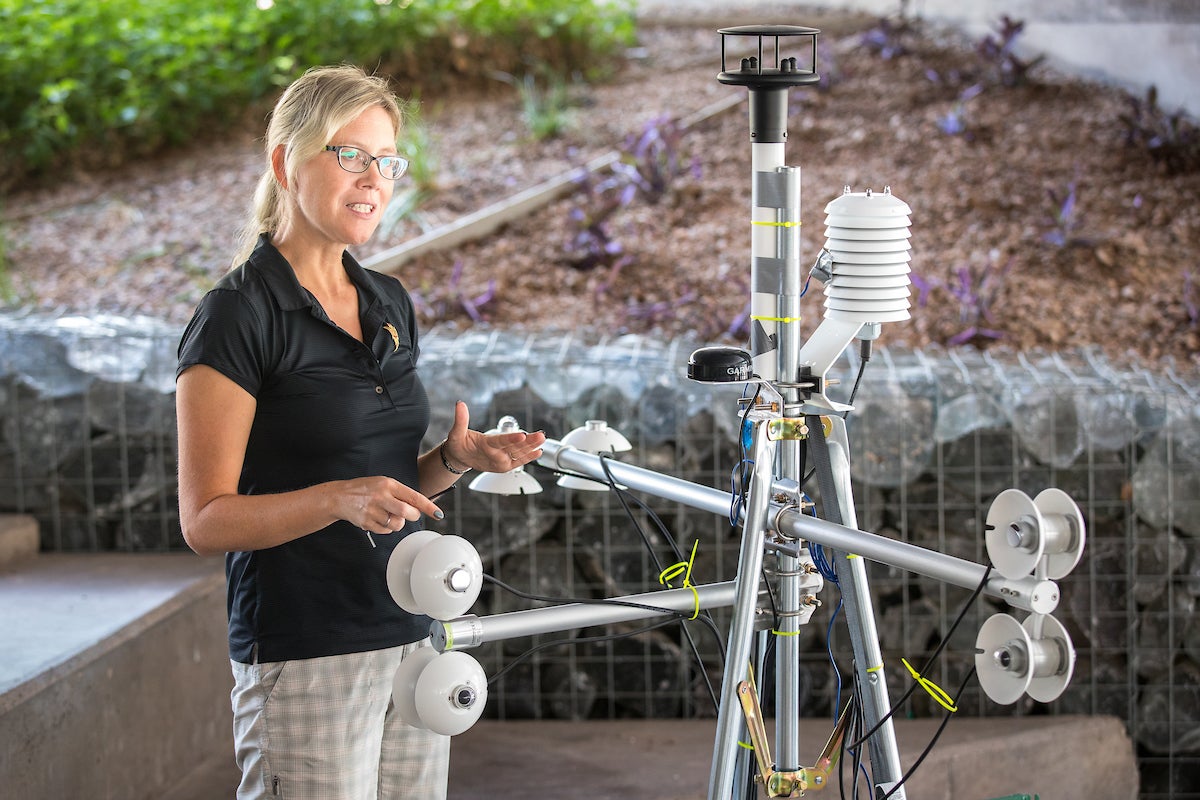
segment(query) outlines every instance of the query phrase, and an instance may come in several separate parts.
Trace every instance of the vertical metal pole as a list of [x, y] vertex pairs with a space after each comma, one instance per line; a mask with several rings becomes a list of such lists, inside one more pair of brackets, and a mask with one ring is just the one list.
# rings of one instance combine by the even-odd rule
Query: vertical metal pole
[[782, 269], [777, 254], [777, 215], [780, 204], [760, 205], [771, 192], [763, 186], [774, 186], [778, 179], [778, 171], [783, 165], [786, 133], [779, 127], [786, 122], [787, 90], [777, 89], [750, 90], [749, 97], [752, 132], [751, 159], [754, 203], [751, 220], [751, 307], [750, 311], [751, 351], [755, 373], [763, 380], [774, 381], [777, 377], [780, 309], [777, 302], [782, 294]]
[[[800, 256], [800, 169], [784, 166], [789, 88], [818, 82], [815, 70], [815, 29], [786, 26], [747, 26], [722, 29], [722, 83], [748, 86], [752, 176], [751, 249], [750, 350], [756, 377], [775, 384], [784, 405], [776, 416], [800, 415], [802, 398], [798, 388], [801, 341], [799, 306], [802, 287]], [[790, 554], [778, 555], [779, 572], [778, 623], [774, 641], [776, 660], [776, 761], [785, 772], [799, 770], [799, 636], [801, 589], [798, 557]], [[799, 487], [801, 442], [786, 439], [768, 459], [763, 443], [759, 441], [750, 493], [752, 498], [768, 499], [775, 474]], [[757, 58], [742, 59], [740, 70], [725, 69], [725, 35], [757, 35]], [[808, 36], [812, 47], [811, 69], [781, 57], [780, 36]], [[766, 505], [757, 511], [748, 503], [743, 544], [743, 557], [754, 528], [753, 546], [762, 549], [759, 526], [765, 526]], [[709, 797], [728, 797], [729, 785], [715, 758]], [[720, 715], [740, 712], [728, 668]], [[772, 37], [774, 62], [769, 68], [764, 60], [764, 40]], [[752, 577], [739, 569], [739, 578], [757, 580], [762, 554], [755, 554], [756, 571]], [[728, 662], [744, 670], [745, 659], [732, 660]], [[715, 755], [718, 759], [723, 747], [719, 739]], [[760, 422], [758, 437], [767, 439]]]
[[[799, 357], [802, 342], [800, 304], [803, 285], [800, 256], [801, 192], [800, 171], [799, 167], [780, 167], [775, 174], [778, 194], [775, 224], [775, 255], [780, 271], [778, 307], [778, 355], [777, 372], [780, 393], [784, 401], [783, 417], [800, 416]], [[799, 714], [799, 613], [801, 597], [798, 557], [779, 553], [777, 560], [781, 576], [779, 580], [779, 608], [782, 613], [777, 623], [776, 647], [776, 733], [775, 757], [777, 771], [792, 772], [800, 769]], [[801, 485], [800, 456], [802, 442], [790, 438], [781, 442], [777, 475]]]
[[[835, 565], [854, 653], [856, 677], [862, 690], [863, 720], [866, 729], [872, 729], [891, 707], [883, 669], [883, 660], [866, 573], [864, 559], [852, 554], [839, 553]], [[828, 448], [843, 524], [854, 529], [858, 528], [853, 502], [846, 430], [843, 417], [831, 416], [832, 432], [828, 439]], [[890, 717], [868, 741], [873, 783], [885, 791], [890, 790], [903, 776], [893, 723]], [[905, 788], [901, 787], [892, 795], [891, 800], [906, 800]]]
[[763, 537], [767, 526], [776, 444], [766, 435], [766, 421], [757, 421], [754, 439], [754, 465], [747, 502], [736, 579], [736, 589], [724, 670], [708, 796], [709, 800], [730, 800], [733, 784], [739, 734], [744, 722], [736, 686], [748, 676], [752, 647], [752, 640], [763, 556]]

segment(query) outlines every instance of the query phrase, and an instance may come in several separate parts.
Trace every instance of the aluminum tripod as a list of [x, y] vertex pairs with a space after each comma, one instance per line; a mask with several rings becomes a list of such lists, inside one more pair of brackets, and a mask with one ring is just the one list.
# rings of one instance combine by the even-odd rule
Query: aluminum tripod
[[[807, 547], [812, 542], [831, 551], [850, 637], [868, 750], [873, 795], [905, 799], [900, 762], [864, 558], [1002, 599], [1011, 607], [1031, 612], [1022, 624], [1004, 613], [990, 617], [977, 638], [976, 668], [985, 691], [996, 701], [1009, 704], [1025, 693], [1047, 702], [1063, 691], [1073, 672], [1074, 651], [1065, 629], [1050, 616], [1060, 600], [1056, 580], [1071, 571], [1082, 554], [1085, 536], [1082, 515], [1067, 495], [1049, 488], [1032, 500], [1014, 488], [1000, 494], [987, 514], [987, 549], [996, 571], [975, 563], [857, 529], [851, 484], [849, 443], [843, 414], [852, 408], [829, 399], [827, 372], [851, 342], [877, 338], [882, 323], [908, 319], [908, 205], [884, 193], [846, 194], [826, 206], [826, 245], [809, 275], [825, 285], [824, 320], [801, 346], [800, 301], [806, 290], [800, 263], [800, 170], [783, 165], [788, 89], [816, 82], [816, 30], [791, 26], [748, 26], [722, 30], [722, 83], [748, 87], [752, 154], [751, 353], [731, 348], [702, 348], [691, 355], [687, 374], [700, 382], [743, 383], [757, 388], [742, 404], [741, 439], [753, 464], [742, 492], [723, 492], [612, 459], [604, 448], [580, 449], [574, 430], [561, 441], [547, 440], [538, 463], [573, 479], [611, 484], [737, 519], [742, 528], [737, 573], [733, 581], [481, 617], [465, 614], [478, 595], [482, 570], [478, 554], [461, 537], [413, 534], [396, 547], [388, 566], [388, 587], [402, 608], [434, 617], [429, 652], [406, 660], [396, 675], [393, 694], [404, 721], [450, 735], [462, 732], [480, 717], [488, 693], [483, 669], [464, 650], [504, 639], [725, 607], [732, 607], [708, 792], [708, 800], [743, 800], [757, 781], [769, 797], [796, 797], [826, 787], [848, 730], [845, 712], [811, 766], [801, 766], [799, 630], [816, 608], [823, 581]], [[775, 742], [772, 755], [753, 677], [762, 672], [756, 620], [770, 610], [776, 651]], [[769, 610], [761, 599], [763, 556], [770, 549], [777, 559], [778, 591]], [[729, 37], [753, 37], [757, 45], [730, 70], [724, 41]], [[802, 464], [811, 464], [819, 482], [822, 518], [803, 492]], [[781, 56], [780, 38], [797, 37], [810, 48], [806, 58]], [[739, 755], [747, 736], [754, 744], [755, 770]], [[586, 434], [603, 432], [603, 421], [588, 421]], [[773, 43], [773, 66], [764, 63], [768, 43]]]

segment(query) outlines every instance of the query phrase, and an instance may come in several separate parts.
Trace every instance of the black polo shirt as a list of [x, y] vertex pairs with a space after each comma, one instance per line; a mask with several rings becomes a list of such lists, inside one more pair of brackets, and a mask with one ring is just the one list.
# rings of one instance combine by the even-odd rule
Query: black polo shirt
[[[258, 400], [238, 489], [243, 494], [281, 493], [329, 481], [376, 475], [388, 475], [418, 488], [417, 456], [430, 419], [427, 395], [417, 373], [418, 341], [412, 299], [396, 279], [363, 269], [347, 252], [342, 262], [357, 291], [365, 345], [334, 325], [313, 295], [300, 285], [291, 267], [264, 235], [247, 262], [224, 276], [202, 300], [181, 339], [177, 375], [197, 363], [212, 367], [235, 382]], [[256, 643], [258, 661], [290, 660], [365, 651], [414, 642], [428, 635], [430, 619], [406, 613], [393, 602], [386, 585], [386, 563], [397, 541], [422, 525], [410, 522], [401, 534], [374, 536], [375, 548], [361, 529], [343, 521], [275, 548], [226, 554], [230, 653], [232, 660], [251, 664]]]

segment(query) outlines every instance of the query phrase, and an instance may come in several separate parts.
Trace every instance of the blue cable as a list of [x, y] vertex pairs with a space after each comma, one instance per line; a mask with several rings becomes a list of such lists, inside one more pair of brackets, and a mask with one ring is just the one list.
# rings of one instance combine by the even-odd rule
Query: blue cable
[[836, 678], [836, 682], [837, 688], [835, 705], [833, 711], [833, 718], [836, 722], [840, 711], [840, 703], [842, 687], [842, 681], [840, 671], [837, 666], [831, 647], [831, 632], [836, 618], [842, 607], [842, 599], [839, 598], [839, 602], [832, 615], [827, 630], [827, 653]]
[[838, 586], [838, 581], [836, 572], [825, 553], [821, 545], [814, 543], [810, 543], [810, 555], [821, 576], [826, 580]]
[[[859, 768], [863, 777], [866, 782], [868, 787], [868, 791], [870, 790], [871, 782], [870, 776], [867, 772], [864, 764], [860, 761]], [[855, 797], [857, 797], [858, 788], [858, 783], [856, 780]]]
[[745, 467], [753, 467], [755, 461], [743, 458], [741, 462], [735, 466], [731, 474], [731, 495], [732, 495], [729, 519], [731, 526], [736, 527], [738, 523], [739, 512], [742, 502], [742, 493], [738, 478], [740, 470], [744, 474]]
[[[745, 481], [738, 481], [739, 473], [744, 476], [746, 466], [753, 466], [754, 461], [747, 458], [747, 452], [752, 440], [750, 433], [752, 428], [747, 417], [748, 407], [742, 415], [740, 427], [738, 434], [738, 443], [740, 460], [731, 473], [731, 492], [732, 498], [729, 519], [731, 526], [736, 527], [738, 523], [739, 512], [743, 497], [742, 487]], [[751, 383], [744, 384], [742, 399], [746, 399]]]

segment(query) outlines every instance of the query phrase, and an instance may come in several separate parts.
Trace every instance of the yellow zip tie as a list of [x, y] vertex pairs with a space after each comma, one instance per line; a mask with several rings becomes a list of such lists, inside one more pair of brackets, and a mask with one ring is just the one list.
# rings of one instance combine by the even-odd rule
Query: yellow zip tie
[[803, 317], [773, 317], [758, 315], [751, 315], [750, 320], [786, 323], [797, 323], [802, 321]]
[[950, 712], [956, 712], [957, 708], [954, 702], [944, 690], [933, 682], [928, 679], [923, 677], [908, 663], [906, 659], [902, 658], [901, 661], [911, 674], [918, 684], [922, 686], [932, 698]]
[[789, 228], [792, 227], [801, 227], [801, 221], [766, 221], [752, 220], [752, 225], [758, 225]]
[[860, 557], [856, 554], [847, 554], [846, 557], [848, 560], [851, 559], [856, 559]]
[[754, 750], [753, 744], [749, 743], [743, 742], [739, 740], [737, 743], [739, 747], [749, 750]]
[[659, 582], [669, 588], [673, 588], [670, 581], [682, 574], [683, 578], [683, 584], [681, 588], [686, 588], [692, 590], [694, 601], [694, 614], [688, 619], [693, 620], [697, 619], [700, 611], [700, 603], [698, 591], [690, 582], [690, 577], [697, 551], [699, 541], [695, 540], [689, 560], [685, 562], [679, 562], [667, 568], [660, 573]]
[[883, 669], [884, 664], [881, 664], [876, 666], [870, 667], [865, 671], [868, 673], [878, 672]]
[[799, 635], [800, 631], [780, 631], [776, 629], [772, 629], [771, 632], [773, 635], [780, 636], [795, 636]]

